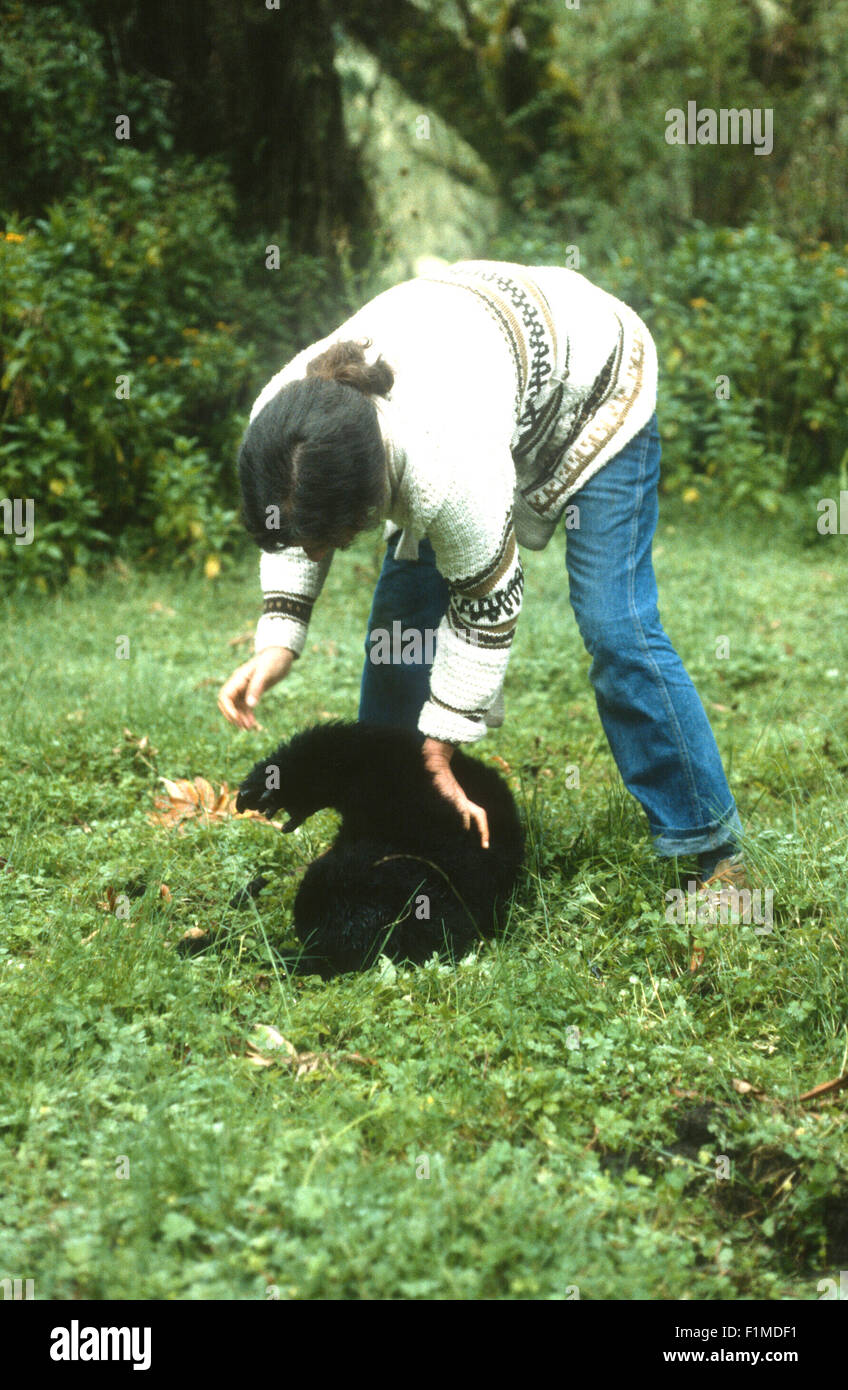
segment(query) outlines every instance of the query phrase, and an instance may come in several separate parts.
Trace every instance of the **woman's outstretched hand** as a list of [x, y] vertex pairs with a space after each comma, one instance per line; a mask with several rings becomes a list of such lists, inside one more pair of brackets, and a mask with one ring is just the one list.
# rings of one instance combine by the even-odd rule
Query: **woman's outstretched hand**
[[218, 706], [221, 712], [230, 723], [245, 729], [258, 727], [253, 709], [266, 691], [287, 675], [296, 656], [289, 648], [274, 646], [266, 648], [236, 670], [220, 690], [218, 697]]
[[483, 848], [489, 848], [489, 832], [487, 816], [485, 810], [468, 799], [453, 774], [450, 763], [455, 748], [452, 744], [426, 737], [422, 749], [425, 765], [430, 773], [436, 788], [461, 814], [465, 828], [469, 829], [473, 820], [477, 828]]

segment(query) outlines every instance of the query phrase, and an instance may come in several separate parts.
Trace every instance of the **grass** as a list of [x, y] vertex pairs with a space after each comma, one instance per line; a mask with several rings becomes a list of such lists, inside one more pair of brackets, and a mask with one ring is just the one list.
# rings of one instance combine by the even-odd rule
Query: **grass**
[[[848, 615], [845, 542], [832, 538], [764, 533], [764, 524], [707, 516], [666, 500], [656, 548], [661, 613], [709, 711], [747, 830], [749, 863], [775, 897], [772, 933], [739, 922], [698, 929], [708, 951], [703, 969], [689, 973], [689, 927], [665, 921], [666, 892], [689, 867], [653, 858], [641, 810], [622, 788], [594, 710], [585, 656], [566, 598], [561, 539], [527, 559], [527, 602], [506, 686], [507, 724], [476, 749], [506, 759], [530, 830], [527, 871], [504, 937], [461, 963], [322, 980], [287, 970], [296, 877], [333, 832], [329, 813], [286, 839], [256, 821], [190, 822], [182, 835], [148, 822], [160, 775], [236, 782], [283, 734], [327, 715], [355, 716], [364, 624], [380, 551], [370, 536], [335, 561], [302, 661], [260, 709], [265, 732], [234, 732], [216, 712], [216, 688], [250, 649], [227, 640], [250, 629], [257, 613], [255, 560], [214, 580], [114, 573], [100, 585], [5, 602], [0, 613], [2, 793], [0, 800], [0, 1077], [1, 1276], [34, 1278], [36, 1298], [182, 1298], [813, 1299], [848, 1260], [848, 1182], [844, 1090], [801, 1102], [798, 1096], [847, 1071]], [[264, 864], [274, 865], [273, 883], [247, 912], [228, 908], [229, 897]], [[278, 1030], [302, 1058], [293, 1064], [257, 1024]], [[210, 933], [193, 956], [176, 949], [190, 928]], [[715, 657], [719, 636], [730, 638], [730, 656]], [[130, 658], [116, 658], [119, 638], [129, 637]], [[252, 1041], [271, 1065], [250, 1061]]]

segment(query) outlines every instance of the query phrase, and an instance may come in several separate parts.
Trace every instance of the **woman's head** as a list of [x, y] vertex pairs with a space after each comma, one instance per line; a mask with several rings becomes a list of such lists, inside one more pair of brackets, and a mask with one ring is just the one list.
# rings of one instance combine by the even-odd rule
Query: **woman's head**
[[241, 444], [238, 460], [245, 526], [263, 550], [306, 543], [313, 548], [345, 544], [351, 535], [374, 525], [381, 518], [388, 496], [385, 452], [373, 395], [387, 395], [393, 385], [394, 373], [381, 356], [373, 365], [365, 361], [366, 342], [341, 341], [308, 363], [305, 379], [284, 385], [250, 423]]

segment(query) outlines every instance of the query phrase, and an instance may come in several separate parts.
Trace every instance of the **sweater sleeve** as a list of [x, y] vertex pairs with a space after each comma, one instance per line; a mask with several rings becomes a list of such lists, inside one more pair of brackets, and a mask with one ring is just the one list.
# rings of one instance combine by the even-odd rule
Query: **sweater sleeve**
[[431, 672], [430, 695], [421, 712], [418, 729], [427, 736], [454, 743], [472, 743], [483, 737], [487, 728], [485, 717], [498, 698], [504, 678], [521, 605], [524, 578], [512, 522], [512, 489], [515, 477], [509, 466], [491, 470], [485, 487], [472, 497], [465, 488], [453, 488], [427, 529], [439, 570], [449, 585], [449, 605], [437, 633], [436, 653]]
[[[319, 562], [309, 561], [301, 547], [287, 547], [275, 552], [263, 552], [260, 561], [260, 582], [264, 597], [263, 610], [257, 625], [254, 646], [256, 654], [268, 646], [284, 646], [299, 656], [303, 649], [314, 602], [319, 595], [331, 563], [332, 550]], [[331, 336], [303, 349], [268, 382], [255, 401], [250, 413], [251, 422], [284, 385], [305, 378], [308, 362], [326, 348], [338, 335]]]
[[333, 553], [332, 549], [319, 561], [310, 561], [300, 547], [288, 547], [276, 552], [263, 552], [260, 561], [260, 581], [264, 597], [263, 612], [257, 624], [254, 647], [256, 654], [268, 646], [284, 646], [299, 656], [304, 647], [313, 605], [322, 588], [331, 564]]

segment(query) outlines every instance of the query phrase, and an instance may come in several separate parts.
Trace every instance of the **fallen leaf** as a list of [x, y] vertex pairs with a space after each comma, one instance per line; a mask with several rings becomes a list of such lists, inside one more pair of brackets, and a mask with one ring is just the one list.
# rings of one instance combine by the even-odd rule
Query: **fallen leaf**
[[266, 1067], [272, 1066], [276, 1064], [276, 1059], [265, 1057], [258, 1053], [248, 1044], [248, 1049], [246, 1058], [252, 1065]]
[[200, 803], [205, 811], [214, 812], [218, 803], [219, 799], [216, 795], [212, 786], [205, 778], [197, 776], [194, 780], [194, 784], [200, 796]]
[[680, 1088], [673, 1084], [670, 1088], [670, 1093], [674, 1096], [683, 1099], [698, 1101], [713, 1105], [719, 1104], [712, 1096], [692, 1090]]
[[765, 1092], [761, 1088], [757, 1087], [745, 1080], [741, 1079], [733, 1079], [730, 1083], [736, 1092], [741, 1095], [751, 1094], [756, 1098], [761, 1098], [765, 1096]]
[[238, 634], [228, 639], [228, 646], [234, 647], [252, 642], [254, 639], [254, 631], [250, 631]]
[[[258, 1024], [252, 1029], [256, 1041], [248, 1041], [246, 1058], [252, 1065], [266, 1067], [278, 1064], [289, 1067], [296, 1079], [321, 1069], [333, 1071], [333, 1061], [346, 1061], [369, 1066], [375, 1066], [377, 1062], [356, 1052], [339, 1053], [333, 1057], [327, 1052], [300, 1052], [271, 1025]], [[266, 1056], [269, 1052], [276, 1055]]]
[[799, 1101], [806, 1101], [828, 1093], [834, 1092], [848, 1085], [848, 1072], [839, 1077], [829, 1081], [822, 1083], [799, 1096]]
[[297, 1051], [293, 1044], [283, 1037], [276, 1028], [270, 1025], [255, 1024], [252, 1032], [257, 1035], [255, 1041], [251, 1046], [261, 1046], [269, 1050], [275, 1050], [284, 1049], [290, 1057], [297, 1057]]
[[159, 777], [165, 788], [166, 795], [158, 797], [154, 800], [155, 811], [148, 813], [148, 821], [169, 828], [176, 826], [180, 828], [183, 821], [197, 816], [206, 821], [218, 821], [230, 818], [248, 818], [263, 821], [279, 831], [280, 827], [267, 819], [259, 812], [250, 809], [240, 813], [236, 811], [237, 791], [231, 792], [224, 782], [217, 793], [207, 779], [198, 776], [192, 780]]
[[97, 906], [108, 913], [114, 912], [117, 901], [117, 895], [115, 889], [111, 886], [107, 886], [105, 892], [106, 896], [104, 901], [97, 902]]
[[[152, 745], [148, 735], [139, 737], [128, 728], [124, 727], [122, 732], [125, 743], [131, 745], [135, 751], [155, 758], [159, 750]], [[118, 756], [123, 748], [123, 744], [117, 744], [112, 750], [113, 755]]]

